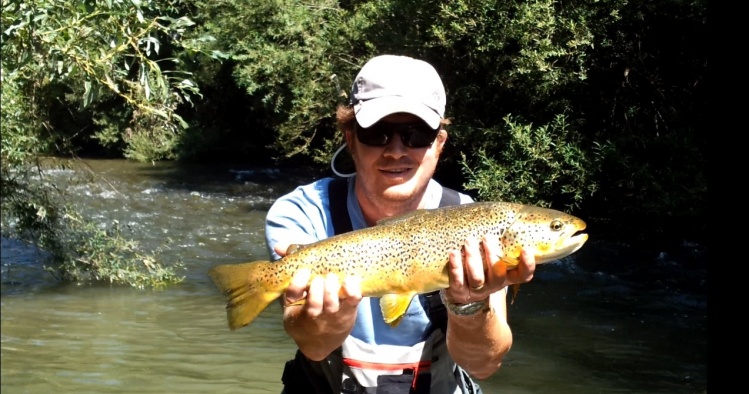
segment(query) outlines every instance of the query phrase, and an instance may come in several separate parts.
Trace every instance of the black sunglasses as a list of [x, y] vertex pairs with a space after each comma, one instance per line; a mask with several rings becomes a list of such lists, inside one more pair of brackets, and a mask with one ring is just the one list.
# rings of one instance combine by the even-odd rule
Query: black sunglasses
[[423, 148], [431, 146], [435, 140], [439, 132], [439, 128], [433, 129], [423, 122], [395, 123], [390, 123], [381, 121], [367, 128], [361, 127], [358, 122], [354, 122], [355, 131], [358, 139], [362, 144], [373, 146], [384, 146], [388, 144], [392, 138], [395, 132], [399, 135], [404, 146], [411, 148]]

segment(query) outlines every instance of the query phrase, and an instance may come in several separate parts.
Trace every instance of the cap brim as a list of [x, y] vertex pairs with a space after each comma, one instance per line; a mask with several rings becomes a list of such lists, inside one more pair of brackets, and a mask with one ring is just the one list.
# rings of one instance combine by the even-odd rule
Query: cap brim
[[441, 118], [439, 114], [431, 108], [420, 103], [397, 96], [390, 96], [377, 98], [361, 101], [354, 106], [356, 119], [360, 126], [366, 128], [371, 126], [386, 116], [396, 113], [410, 113], [420, 118], [435, 130], [439, 126]]

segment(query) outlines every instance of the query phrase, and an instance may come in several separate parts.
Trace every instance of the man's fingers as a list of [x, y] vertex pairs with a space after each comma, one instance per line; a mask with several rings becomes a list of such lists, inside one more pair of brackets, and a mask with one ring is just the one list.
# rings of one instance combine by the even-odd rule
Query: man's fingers
[[362, 297], [361, 290], [361, 278], [357, 276], [349, 276], [344, 279], [343, 285], [340, 291], [340, 295], [341, 301], [350, 305], [358, 305], [358, 304]]
[[516, 283], [524, 283], [530, 281], [533, 277], [535, 270], [536, 263], [535, 260], [535, 251], [530, 248], [521, 250], [521, 264], [518, 265], [516, 281]]
[[464, 262], [466, 271], [466, 282], [470, 289], [477, 291], [482, 289], [485, 284], [485, 267], [482, 259], [481, 250], [478, 240], [470, 238], [466, 240], [464, 248], [465, 260]]
[[329, 273], [329, 274], [325, 276], [323, 299], [323, 307], [326, 313], [334, 313], [338, 312], [339, 308], [339, 292], [341, 288], [341, 284], [339, 279], [336, 274]]
[[502, 249], [498, 237], [487, 234], [482, 240], [482, 247], [484, 255], [484, 259], [488, 265], [487, 269], [485, 271], [485, 281], [488, 283], [495, 283], [496, 274], [494, 270], [494, 265], [498, 263], [502, 256]]
[[303, 268], [296, 272], [292, 278], [292, 280], [284, 295], [285, 297], [285, 306], [293, 305], [297, 305], [307, 297], [307, 287], [312, 273], [310, 269]]
[[324, 302], [325, 282], [325, 278], [321, 276], [314, 276], [310, 282], [306, 305], [306, 310], [307, 314], [313, 317], [319, 316], [322, 312]]
[[449, 274], [450, 288], [456, 291], [460, 291], [465, 287], [464, 266], [463, 262], [462, 253], [458, 250], [454, 250], [450, 252], [449, 257], [450, 261], [449, 266]]
[[290, 244], [286, 243], [279, 242], [274, 246], [274, 250], [279, 256], [284, 257], [287, 253], [288, 247], [289, 249]]

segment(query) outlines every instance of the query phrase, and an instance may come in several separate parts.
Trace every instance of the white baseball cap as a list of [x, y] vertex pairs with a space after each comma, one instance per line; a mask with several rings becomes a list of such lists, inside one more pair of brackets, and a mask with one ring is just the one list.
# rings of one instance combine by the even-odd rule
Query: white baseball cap
[[361, 127], [370, 127], [385, 116], [395, 113], [404, 112], [418, 116], [434, 129], [438, 127], [444, 115], [446, 103], [445, 90], [441, 79], [436, 71], [429, 63], [406, 56], [382, 55], [373, 58], [364, 65], [358, 74], [352, 86], [350, 102], [354, 108], [356, 119]]

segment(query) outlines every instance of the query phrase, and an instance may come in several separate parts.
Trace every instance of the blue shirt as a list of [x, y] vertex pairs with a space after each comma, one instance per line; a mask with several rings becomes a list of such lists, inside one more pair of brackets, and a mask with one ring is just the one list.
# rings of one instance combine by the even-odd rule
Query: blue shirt
[[[324, 178], [309, 184], [298, 187], [293, 191], [281, 197], [271, 206], [266, 219], [266, 237], [267, 245], [272, 261], [281, 258], [272, 249], [278, 242], [304, 244], [312, 243], [334, 235], [334, 230], [329, 205], [329, 183], [333, 178]], [[424, 340], [429, 330], [429, 322], [423, 305], [415, 297], [402, 320], [396, 327], [391, 327], [384, 322], [379, 305], [379, 298], [365, 297], [359, 305], [356, 323], [350, 335], [368, 344], [410, 346]], [[367, 227], [360, 207], [354, 192], [355, 177], [348, 179], [348, 190], [347, 207], [354, 230]], [[442, 194], [442, 186], [434, 180], [430, 180], [425, 195], [425, 209], [438, 208]], [[460, 193], [460, 204], [472, 202], [471, 196]]]

